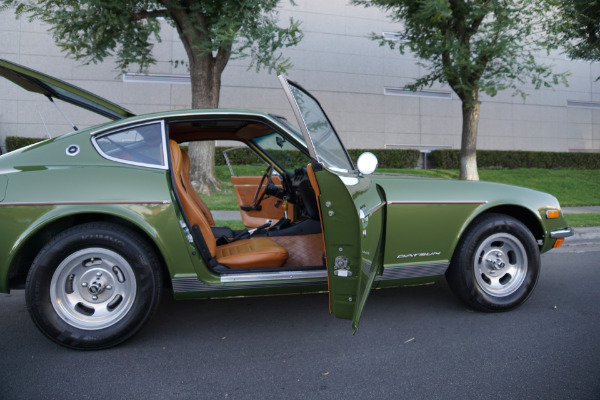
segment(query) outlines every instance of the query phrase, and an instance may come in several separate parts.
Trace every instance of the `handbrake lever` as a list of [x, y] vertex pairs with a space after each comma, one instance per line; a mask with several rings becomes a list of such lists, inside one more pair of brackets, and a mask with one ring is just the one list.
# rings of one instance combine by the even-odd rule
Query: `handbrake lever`
[[271, 222], [268, 222], [260, 226], [249, 230], [245, 229], [234, 236], [231, 240], [231, 242], [238, 240], [246, 236], [250, 237], [255, 233], [258, 231], [262, 230], [271, 226]]
[[249, 235], [253, 235], [256, 232], [264, 229], [269, 227], [272, 224], [270, 223], [266, 223], [258, 227], [248, 230]]

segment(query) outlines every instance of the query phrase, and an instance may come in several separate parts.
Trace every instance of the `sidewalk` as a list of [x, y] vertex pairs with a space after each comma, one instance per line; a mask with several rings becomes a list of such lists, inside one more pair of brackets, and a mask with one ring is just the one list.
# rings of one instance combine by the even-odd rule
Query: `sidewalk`
[[564, 214], [573, 214], [594, 213], [600, 213], [600, 206], [586, 206], [582, 207], [563, 207], [562, 210]]
[[216, 211], [211, 211], [214, 220], [223, 220], [227, 221], [227, 220], [231, 221], [236, 220], [241, 220], [241, 216], [239, 211], [225, 211], [220, 210]]

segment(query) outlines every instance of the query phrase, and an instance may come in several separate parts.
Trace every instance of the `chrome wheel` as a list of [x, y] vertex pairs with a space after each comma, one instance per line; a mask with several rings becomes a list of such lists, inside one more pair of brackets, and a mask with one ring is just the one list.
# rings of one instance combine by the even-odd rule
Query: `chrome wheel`
[[474, 264], [476, 281], [480, 288], [487, 294], [498, 297], [508, 296], [520, 288], [527, 274], [528, 267], [526, 250], [520, 241], [514, 236], [508, 233], [500, 233], [487, 237], [476, 250]]
[[160, 263], [150, 244], [134, 231], [115, 223], [101, 222], [92, 222], [74, 226], [54, 236], [39, 252], [33, 262], [27, 278], [25, 294], [29, 313], [41, 332], [56, 343], [69, 348], [84, 350], [104, 349], [118, 344], [133, 336], [150, 318], [160, 299], [162, 278]]
[[111, 326], [123, 318], [129, 311], [134, 303], [137, 287], [135, 277], [131, 266], [124, 258], [114, 251], [101, 248], [88, 248], [76, 252], [70, 255], [59, 264], [52, 278], [50, 288], [50, 296], [53, 308], [60, 317], [70, 325], [81, 329], [90, 330], [102, 329]]
[[530, 296], [536, 285], [540, 269], [540, 259], [538, 243], [529, 228], [522, 222], [508, 215], [490, 213], [482, 216], [472, 222], [459, 241], [446, 274], [447, 281], [452, 291], [469, 306], [478, 310], [490, 312], [498, 312], [510, 310], [522, 304]]

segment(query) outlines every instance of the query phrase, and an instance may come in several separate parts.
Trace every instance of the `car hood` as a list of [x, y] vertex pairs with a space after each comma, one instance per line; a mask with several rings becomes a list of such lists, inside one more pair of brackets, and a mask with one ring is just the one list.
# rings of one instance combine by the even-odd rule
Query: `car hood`
[[39, 72], [0, 58], [0, 75], [29, 91], [41, 94], [53, 101], [54, 98], [59, 99], [78, 106], [114, 120], [130, 117], [135, 115], [128, 110], [118, 105], [82, 89], [70, 84]]
[[558, 200], [550, 194], [523, 187], [491, 182], [458, 180], [441, 178], [423, 177], [415, 175], [373, 174], [369, 178], [385, 190], [387, 202], [442, 203], [458, 203], [467, 202], [491, 205], [510, 204], [524, 204], [534, 211], [538, 211], [540, 208], [551, 207], [560, 208]]

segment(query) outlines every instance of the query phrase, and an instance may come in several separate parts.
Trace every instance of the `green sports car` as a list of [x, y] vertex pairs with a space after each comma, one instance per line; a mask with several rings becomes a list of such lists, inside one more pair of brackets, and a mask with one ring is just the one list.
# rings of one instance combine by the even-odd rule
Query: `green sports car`
[[[0, 156], [0, 293], [24, 287], [28, 309], [35, 324], [51, 340], [73, 349], [99, 349], [117, 345], [132, 336], [147, 322], [157, 306], [163, 288], [171, 288], [176, 299], [207, 298], [317, 292], [328, 292], [330, 312], [337, 317], [351, 319], [355, 330], [371, 288], [432, 283], [444, 275], [454, 293], [471, 308], [484, 311], [506, 311], [523, 303], [534, 290], [540, 271], [540, 254], [560, 245], [573, 231], [566, 224], [556, 197], [525, 188], [482, 182], [458, 181], [376, 173], [377, 159], [365, 152], [354, 165], [318, 101], [295, 82], [279, 77], [298, 123], [264, 112], [225, 109], [176, 111], [137, 116], [112, 103], [69, 84], [11, 62], [0, 60], [0, 74], [27, 90], [78, 105], [110, 118], [114, 121], [73, 132]], [[189, 143], [206, 140], [224, 140], [239, 143], [225, 153], [245, 230], [237, 230], [215, 225], [211, 212], [194, 190], [190, 178]], [[249, 174], [237, 161], [251, 157], [264, 161], [264, 173]]]

